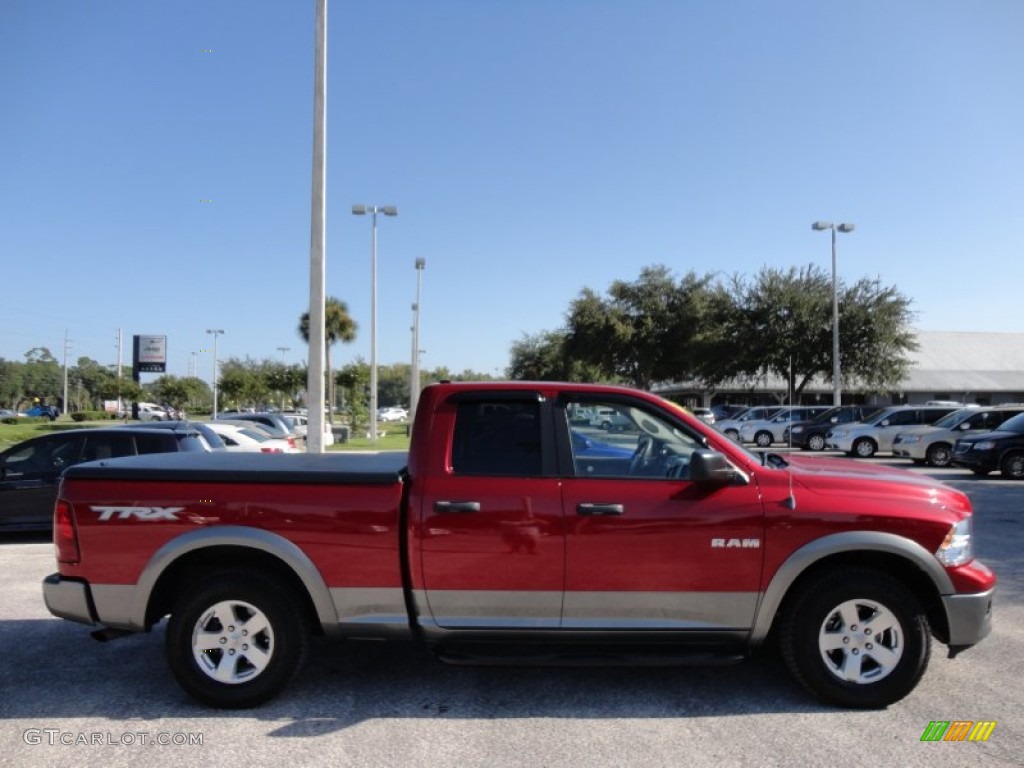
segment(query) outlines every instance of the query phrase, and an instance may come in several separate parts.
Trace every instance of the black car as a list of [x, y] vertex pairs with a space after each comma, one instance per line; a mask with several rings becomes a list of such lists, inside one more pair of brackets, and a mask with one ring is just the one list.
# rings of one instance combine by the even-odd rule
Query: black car
[[1004, 478], [1019, 480], [1024, 479], [1024, 414], [1020, 414], [1001, 424], [997, 430], [959, 439], [955, 442], [952, 458], [952, 465], [969, 469], [978, 475], [986, 475], [998, 469]]
[[856, 422], [862, 419], [878, 409], [874, 406], [843, 405], [834, 407], [812, 420], [799, 421], [787, 427], [784, 432], [784, 443], [805, 450], [820, 451], [825, 448], [825, 436], [834, 425]]
[[205, 441], [193, 430], [178, 431], [145, 427], [128, 429], [112, 427], [61, 431], [32, 438], [0, 452], [0, 531], [17, 530], [49, 530], [52, 525], [53, 510], [61, 474], [67, 467], [85, 462], [130, 455], [186, 451], [204, 452], [209, 450]]

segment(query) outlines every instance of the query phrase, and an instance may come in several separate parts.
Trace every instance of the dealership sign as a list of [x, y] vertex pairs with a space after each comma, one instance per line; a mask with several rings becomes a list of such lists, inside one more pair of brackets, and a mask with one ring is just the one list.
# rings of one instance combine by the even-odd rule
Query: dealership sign
[[167, 352], [167, 337], [163, 335], [133, 335], [133, 370], [136, 375], [143, 372], [152, 373], [166, 373]]

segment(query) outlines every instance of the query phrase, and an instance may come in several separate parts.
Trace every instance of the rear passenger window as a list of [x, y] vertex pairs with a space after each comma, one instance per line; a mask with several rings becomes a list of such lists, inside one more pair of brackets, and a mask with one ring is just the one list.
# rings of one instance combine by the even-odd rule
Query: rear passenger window
[[177, 451], [176, 436], [171, 433], [157, 435], [155, 434], [135, 434], [136, 448], [139, 454], [164, 453]]
[[134, 451], [131, 440], [131, 434], [91, 434], [87, 436], [82, 454], [82, 461], [93, 461], [133, 455]]
[[509, 401], [486, 401], [482, 402], [465, 402], [458, 405], [452, 451], [452, 467], [455, 473], [472, 475], [536, 476], [542, 474], [540, 417], [539, 402]]

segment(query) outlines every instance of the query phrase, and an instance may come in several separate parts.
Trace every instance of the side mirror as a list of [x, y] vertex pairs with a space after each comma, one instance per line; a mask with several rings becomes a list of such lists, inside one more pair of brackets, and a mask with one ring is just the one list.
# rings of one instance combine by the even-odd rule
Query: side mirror
[[724, 454], [711, 450], [697, 450], [690, 456], [689, 475], [690, 480], [697, 483], [720, 485], [726, 485], [735, 483], [743, 477], [729, 462]]
[[962, 422], [959, 426], [960, 429], [965, 431], [969, 430], [973, 427], [972, 426], [969, 422], [965, 421], [966, 422]]
[[879, 426], [886, 427], [890, 426], [890, 419], [886, 419], [881, 422], [880, 422]]

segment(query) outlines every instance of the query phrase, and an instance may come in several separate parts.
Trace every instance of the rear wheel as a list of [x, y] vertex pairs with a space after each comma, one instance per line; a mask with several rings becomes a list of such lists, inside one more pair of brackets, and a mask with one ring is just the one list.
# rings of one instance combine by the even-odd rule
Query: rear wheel
[[210, 706], [233, 709], [258, 706], [279, 693], [297, 673], [305, 657], [309, 639], [309, 628], [298, 607], [296, 596], [269, 576], [254, 570], [232, 569], [204, 574], [203, 582], [193, 582], [173, 608], [166, 635], [166, 653], [170, 667], [179, 685], [193, 697]]
[[1001, 475], [1005, 478], [1017, 480], [1024, 479], [1024, 452], [1016, 452], [1005, 455], [1001, 461], [1000, 466]]
[[855, 441], [852, 447], [853, 454], [860, 458], [870, 458], [875, 454], [877, 447], [874, 441], [869, 438], [860, 438]]
[[809, 436], [807, 440], [807, 448], [812, 451], [822, 451], [825, 447], [825, 439], [824, 435], [816, 433]]
[[930, 654], [930, 629], [924, 610], [918, 600], [903, 583], [885, 573], [866, 568], [845, 568], [823, 575], [804, 584], [785, 610], [780, 632], [780, 644], [787, 665], [796, 679], [817, 696], [831, 704], [859, 708], [882, 708], [903, 698], [915, 687], [927, 667]]
[[929, 447], [926, 458], [927, 463], [936, 467], [945, 467], [950, 464], [952, 455], [951, 446], [945, 443], [936, 443]]

